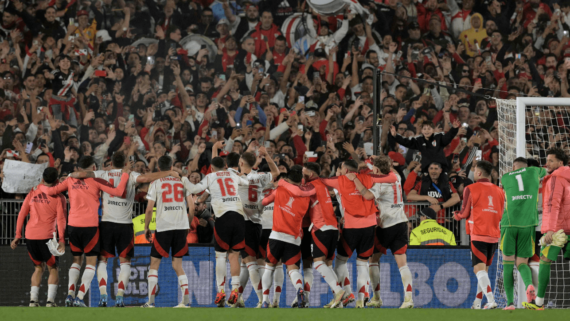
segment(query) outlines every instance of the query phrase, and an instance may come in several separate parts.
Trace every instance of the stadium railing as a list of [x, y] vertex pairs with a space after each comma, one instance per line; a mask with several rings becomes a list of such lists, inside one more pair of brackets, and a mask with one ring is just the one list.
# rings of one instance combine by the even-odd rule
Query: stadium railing
[[[23, 200], [10, 199], [0, 200], [0, 245], [9, 245], [14, 238], [16, 233], [17, 219]], [[453, 232], [456, 238], [457, 245], [469, 245], [468, 237], [465, 232], [465, 225], [464, 221], [458, 222], [453, 219], [453, 211], [455, 208], [446, 209], [444, 217], [438, 217], [438, 222], [443, 226]], [[412, 229], [419, 225], [419, 212], [424, 208], [430, 205], [428, 202], [419, 202], [411, 203], [405, 203], [405, 211], [410, 220]], [[137, 216], [145, 213], [146, 207], [146, 203], [141, 203], [135, 202], [133, 205], [133, 218]], [[25, 236], [25, 224], [22, 233]], [[25, 222], [27, 223], [29, 215]], [[25, 244], [25, 240], [21, 241]]]

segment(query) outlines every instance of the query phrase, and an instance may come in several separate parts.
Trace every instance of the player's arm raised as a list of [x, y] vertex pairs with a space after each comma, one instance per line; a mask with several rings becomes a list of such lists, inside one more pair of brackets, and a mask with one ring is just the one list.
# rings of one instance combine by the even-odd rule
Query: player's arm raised
[[136, 180], [136, 183], [149, 183], [162, 178], [170, 176], [177, 177], [175, 178], [180, 178], [180, 176], [177, 171], [172, 170], [170, 171], [163, 171], [152, 173], [150, 173], [138, 176]]
[[183, 177], [182, 181], [184, 185], [185, 188], [192, 194], [196, 194], [200, 193], [205, 190], [209, 186], [208, 181], [208, 176], [206, 176], [197, 184], [192, 184], [187, 178]]
[[259, 153], [263, 156], [268, 164], [272, 177], [273, 181], [280, 174], [278, 166], [276, 165], [271, 156], [267, 152], [265, 147], [260, 147], [259, 149]]
[[262, 200], [262, 206], [267, 206], [269, 204], [273, 203], [275, 199], [276, 191], [277, 191], [276, 189], [274, 190]]
[[31, 194], [28, 194], [25, 199], [18, 215], [16, 232], [16, 236], [12, 242], [11, 243], [11, 248], [14, 249], [16, 248], [19, 242], [19, 241], [22, 237], [22, 228], [26, 217], [29, 215], [30, 207], [29, 203], [30, 203]]
[[395, 183], [397, 180], [397, 175], [392, 172], [388, 173], [390, 174], [384, 175], [370, 175], [372, 178], [372, 182], [375, 183]]
[[374, 197], [373, 193], [369, 190], [360, 182], [355, 173], [347, 173], [346, 176], [348, 179], [355, 183], [357, 189], [360, 193], [365, 199], [370, 200], [374, 199]]
[[96, 177], [93, 171], [85, 171], [81, 170], [70, 174], [69, 176], [73, 178], [80, 179], [90, 178], [94, 178]]

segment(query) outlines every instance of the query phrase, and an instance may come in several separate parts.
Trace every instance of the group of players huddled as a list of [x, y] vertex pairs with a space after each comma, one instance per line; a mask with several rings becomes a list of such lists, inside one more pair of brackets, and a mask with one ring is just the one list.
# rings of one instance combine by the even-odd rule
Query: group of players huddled
[[[194, 213], [195, 203], [192, 194], [209, 193], [215, 218], [215, 237], [217, 294], [215, 304], [219, 306], [244, 307], [242, 291], [250, 279], [259, 300], [258, 308], [278, 307], [283, 279], [283, 263], [297, 292], [293, 307], [308, 307], [314, 268], [325, 279], [335, 297], [324, 308], [341, 308], [356, 300], [355, 308], [381, 307], [379, 258], [390, 249], [399, 268], [405, 296], [401, 308], [413, 308], [412, 275], [406, 261], [408, 238], [408, 218], [405, 213], [400, 178], [393, 169], [391, 160], [384, 156], [373, 157], [371, 165], [350, 160], [343, 162], [334, 178], [320, 178], [320, 165], [313, 163], [293, 166], [285, 177], [264, 148], [258, 152], [268, 163], [270, 172], [255, 171], [256, 154], [248, 152], [241, 155], [235, 153], [211, 159], [211, 172], [196, 185], [172, 170], [172, 158], [163, 155], [158, 161], [159, 172], [142, 175], [128, 170], [128, 161], [121, 151], [112, 156], [112, 170], [97, 171], [92, 157], [83, 156], [78, 163], [79, 170], [57, 185], [57, 171], [51, 167], [44, 171], [42, 182], [27, 195], [18, 218], [17, 233], [11, 248], [17, 247], [25, 218], [30, 215], [26, 228], [26, 245], [36, 270], [32, 276], [30, 306], [38, 306], [39, 285], [46, 265], [49, 271], [47, 307], [54, 306], [58, 282], [58, 261], [46, 244], [58, 226], [59, 252], [63, 251], [65, 225], [74, 262], [70, 269], [66, 306], [86, 307], [83, 299], [96, 272], [101, 296], [99, 306], [107, 306], [107, 259], [119, 255], [121, 265], [115, 306], [124, 307], [123, 295], [130, 276], [130, 261], [134, 254], [132, 211], [136, 184], [151, 182], [147, 196], [148, 204], [145, 216], [145, 235], [152, 243], [150, 267], [148, 278], [149, 300], [142, 307], [155, 307], [160, 260], [172, 254], [172, 266], [177, 275], [183, 299], [176, 307], [190, 307], [188, 280], [182, 267], [182, 257], [188, 254], [187, 236]], [[570, 172], [564, 150], [552, 149], [547, 152], [547, 170], [530, 166], [525, 158], [514, 160], [514, 171], [502, 176], [504, 191], [489, 181], [493, 165], [479, 160], [474, 171], [475, 183], [465, 188], [462, 210], [453, 214], [456, 220], [466, 219], [470, 236], [474, 271], [478, 280], [478, 289], [473, 308], [480, 309], [483, 295], [487, 297], [486, 309], [497, 308], [487, 273], [500, 239], [504, 260], [504, 283], [508, 301], [507, 309], [513, 309], [513, 269], [515, 261], [527, 289], [527, 308], [542, 309], [546, 287], [550, 276], [550, 265], [566, 245], [570, 226]], [[535, 255], [535, 228], [538, 224], [537, 205], [540, 181], [543, 176], [543, 208], [541, 250], [538, 291], [534, 288], [528, 260]], [[357, 294], [352, 294], [347, 262], [355, 251], [357, 255]], [[230, 264], [231, 294], [225, 294], [227, 260]], [[338, 221], [330, 196], [337, 198], [342, 218]], [[84, 255], [86, 265], [76, 296], [76, 288]], [[66, 223], [66, 200], [63, 191], [69, 192], [70, 212]], [[156, 232], [148, 229], [156, 207]], [[272, 284], [276, 282], [274, 300], [270, 302], [269, 295]], [[102, 197], [102, 218], [97, 216]], [[566, 248], [565, 255], [570, 258], [570, 249]], [[374, 294], [369, 298], [369, 286]]]

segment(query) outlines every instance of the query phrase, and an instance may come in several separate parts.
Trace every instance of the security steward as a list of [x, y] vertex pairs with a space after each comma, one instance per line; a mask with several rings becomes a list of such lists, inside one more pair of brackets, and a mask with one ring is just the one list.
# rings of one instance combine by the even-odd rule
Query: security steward
[[410, 237], [410, 245], [421, 245], [438, 246], [449, 245], [456, 246], [455, 236], [451, 231], [438, 224], [436, 218], [437, 214], [432, 208], [426, 207], [419, 213], [420, 217], [420, 225], [412, 230]]

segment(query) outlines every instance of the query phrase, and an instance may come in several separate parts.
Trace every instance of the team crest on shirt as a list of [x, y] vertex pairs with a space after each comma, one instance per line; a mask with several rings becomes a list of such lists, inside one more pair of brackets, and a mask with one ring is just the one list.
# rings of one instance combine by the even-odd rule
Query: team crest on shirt
[[488, 206], [492, 207], [494, 206], [493, 203], [493, 198], [492, 196], [488, 196], [489, 202]]
[[293, 206], [294, 198], [292, 197], [291, 196], [287, 204], [286, 203], [286, 207], [292, 208]]
[[87, 190], [89, 189], [89, 185], [88, 185], [82, 180], [78, 180], [72, 185], [72, 189], [78, 189]]
[[50, 201], [46, 194], [42, 192], [42, 193], [39, 194], [33, 197], [32, 202], [44, 204], [50, 204]]
[[436, 147], [436, 142], [435, 139], [432, 143], [433, 146]]

